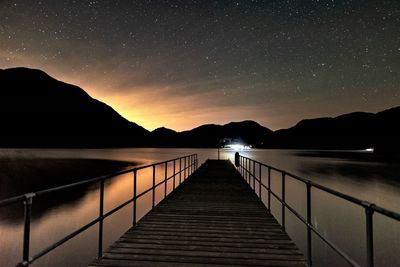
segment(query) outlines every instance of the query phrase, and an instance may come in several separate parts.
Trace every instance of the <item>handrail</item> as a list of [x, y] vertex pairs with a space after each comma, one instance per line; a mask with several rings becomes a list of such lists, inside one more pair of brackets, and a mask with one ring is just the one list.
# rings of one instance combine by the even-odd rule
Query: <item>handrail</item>
[[[255, 181], [258, 181], [259, 191], [259, 197], [262, 201], [261, 191], [263, 187], [268, 193], [268, 209], [271, 213], [271, 195], [277, 199], [282, 205], [281, 219], [283, 229], [285, 229], [285, 209], [291, 211], [307, 228], [307, 258], [308, 266], [312, 266], [312, 261], [311, 232], [313, 232], [323, 241], [329, 246], [347, 262], [352, 266], [360, 266], [356, 261], [351, 258], [348, 254], [320, 233], [316, 227], [312, 224], [311, 217], [312, 210], [311, 201], [311, 189], [315, 188], [355, 204], [364, 208], [366, 220], [367, 251], [366, 255], [367, 259], [367, 267], [374, 267], [373, 238], [373, 214], [376, 212], [394, 220], [400, 221], [400, 214], [389, 210], [372, 203], [348, 195], [293, 174], [252, 159], [239, 155], [239, 159], [237, 167], [240, 173], [249, 184], [256, 191]], [[286, 176], [301, 182], [306, 185], [307, 200], [306, 219], [302, 216], [292, 207], [285, 201]], [[271, 190], [271, 170], [275, 171], [281, 174], [282, 189], [281, 198]], [[262, 181], [262, 167], [268, 168], [268, 185], [265, 185]], [[256, 172], [256, 165], [258, 165], [258, 179]], [[253, 177], [253, 183], [250, 182]]]
[[[154, 207], [155, 201], [155, 189], [164, 183], [164, 199], [167, 195], [167, 182], [173, 178], [173, 185], [172, 192], [176, 187], [176, 180], [179, 173], [179, 179], [178, 186], [194, 172], [198, 167], [198, 161], [197, 154], [192, 154], [143, 166], [136, 167], [93, 178], [78, 182], [25, 194], [1, 200], [0, 201], [0, 208], [6, 206], [23, 201], [24, 205], [23, 253], [22, 261], [17, 264], [17, 266], [28, 266], [35, 261], [86, 230], [99, 223], [99, 230], [97, 258], [101, 258], [103, 251], [103, 220], [129, 204], [133, 202], [133, 226], [135, 226], [137, 221], [137, 199], [146, 194], [152, 191], [152, 207]], [[30, 246], [31, 209], [33, 200], [36, 197], [84, 185], [90, 184], [98, 182], [100, 186], [99, 203], [99, 216], [95, 219], [57, 241], [42, 250], [31, 257], [29, 252]], [[126, 173], [133, 173], [133, 197], [104, 214], [104, 182], [109, 179]], [[137, 195], [137, 171], [147, 168], [152, 168], [152, 173], [153, 183], [151, 188], [145, 190]], [[155, 185], [156, 166], [164, 165], [164, 179]], [[168, 163], [173, 163], [173, 174], [168, 177]]]

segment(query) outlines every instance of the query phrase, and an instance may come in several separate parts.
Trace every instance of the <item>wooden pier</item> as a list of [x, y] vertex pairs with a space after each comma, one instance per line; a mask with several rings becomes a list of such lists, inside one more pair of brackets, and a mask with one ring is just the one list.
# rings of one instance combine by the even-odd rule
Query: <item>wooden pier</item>
[[135, 227], [128, 230], [123, 236], [104, 252], [103, 257], [92, 262], [89, 266], [227, 266], [231, 265], [242, 266], [306, 266], [306, 260], [293, 242], [231, 163], [227, 161], [208, 160], [180, 186], [139, 221]]

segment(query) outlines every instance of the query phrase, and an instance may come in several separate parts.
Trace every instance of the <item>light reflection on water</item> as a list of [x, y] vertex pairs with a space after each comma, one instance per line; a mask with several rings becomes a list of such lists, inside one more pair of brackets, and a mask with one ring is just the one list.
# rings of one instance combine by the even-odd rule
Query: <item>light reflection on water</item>
[[[399, 212], [400, 189], [399, 164], [395, 162], [376, 162], [370, 159], [338, 156], [334, 158], [318, 153], [309, 155], [300, 151], [286, 150], [244, 150], [241, 154], [257, 160], [304, 177], [337, 190]], [[71, 202], [57, 202], [57, 206], [49, 205], [49, 201], [56, 201], [50, 195], [34, 199], [31, 239], [31, 253], [33, 254], [97, 217], [99, 193], [97, 184], [87, 188]], [[365, 264], [365, 225], [364, 210], [358, 207], [324, 193], [313, 189], [313, 222], [324, 235], [342, 247], [360, 263]], [[0, 157], [22, 157], [106, 159], [137, 162], [148, 164], [194, 153], [198, 154], [200, 164], [208, 158], [217, 158], [217, 149], [93, 149], [71, 150], [32, 150], [0, 150]], [[96, 256], [98, 227], [95, 226], [37, 261], [33, 266], [85, 266]], [[398, 266], [400, 263], [396, 256], [400, 251], [400, 224], [375, 214], [375, 242], [376, 266]], [[7, 218], [4, 208], [0, 208], [0, 266], [12, 266], [20, 259], [22, 252], [22, 216], [17, 216], [13, 219]], [[111, 180], [105, 184], [105, 213], [133, 196], [132, 174], [129, 173]], [[132, 225], [132, 205], [129, 205], [104, 221], [104, 249], [110, 245]], [[345, 266], [344, 262], [322, 243], [317, 238], [313, 238], [313, 246], [315, 266]], [[295, 180], [287, 179], [286, 200], [304, 216], [306, 207], [305, 198], [305, 186]], [[305, 253], [305, 227], [286, 210], [287, 232]], [[152, 186], [152, 169], [138, 171], [138, 194]], [[140, 219], [151, 207], [151, 192], [138, 201], [138, 214]], [[280, 174], [272, 172], [272, 188], [279, 195], [281, 191]], [[272, 212], [280, 222], [280, 204], [276, 201], [272, 201]], [[164, 178], [164, 166], [156, 167], [156, 183]], [[221, 157], [233, 160], [234, 150], [221, 150]], [[162, 199], [165, 190], [161, 186], [156, 195], [156, 202]], [[22, 214], [22, 204], [12, 206], [13, 211]], [[262, 171], [262, 180], [266, 183], [266, 171]], [[172, 179], [167, 186], [168, 192], [172, 190]], [[169, 164], [168, 176], [172, 175], [172, 164]], [[266, 204], [267, 195], [264, 191], [261, 195]], [[63, 196], [73, 193], [66, 191]]]

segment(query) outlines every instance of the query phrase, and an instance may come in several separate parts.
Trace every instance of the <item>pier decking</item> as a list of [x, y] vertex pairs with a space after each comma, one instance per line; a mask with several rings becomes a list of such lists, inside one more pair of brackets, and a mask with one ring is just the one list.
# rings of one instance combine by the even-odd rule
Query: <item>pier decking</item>
[[104, 252], [103, 257], [92, 262], [89, 266], [225, 266], [229, 265], [250, 266], [305, 266], [306, 262], [304, 257], [282, 228], [253, 191], [229, 161], [208, 160], [179, 187], [139, 221], [135, 227], [128, 230], [123, 236]]

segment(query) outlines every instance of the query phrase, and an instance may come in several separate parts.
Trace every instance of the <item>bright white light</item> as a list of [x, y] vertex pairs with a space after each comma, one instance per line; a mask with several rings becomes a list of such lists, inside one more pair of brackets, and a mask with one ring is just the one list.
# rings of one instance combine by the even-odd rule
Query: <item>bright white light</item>
[[235, 150], [236, 151], [241, 150], [245, 147], [243, 145], [239, 144], [233, 144], [229, 146], [231, 148]]
[[235, 150], [236, 151], [247, 149], [251, 149], [250, 148], [249, 146], [246, 146], [242, 144], [230, 144], [225, 146], [228, 148], [230, 148]]
[[374, 148], [368, 148], [364, 150], [367, 152], [374, 152]]

